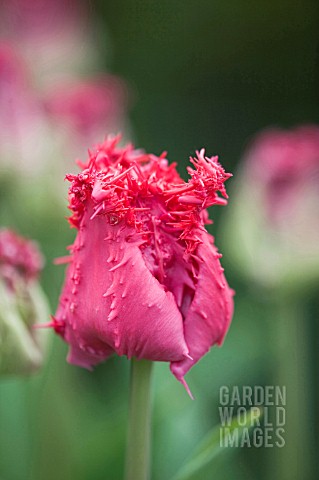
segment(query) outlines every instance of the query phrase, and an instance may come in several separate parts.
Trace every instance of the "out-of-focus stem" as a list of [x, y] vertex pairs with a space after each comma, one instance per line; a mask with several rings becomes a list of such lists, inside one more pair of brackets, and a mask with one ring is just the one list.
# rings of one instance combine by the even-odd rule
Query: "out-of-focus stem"
[[312, 469], [311, 462], [313, 427], [313, 420], [311, 414], [310, 394], [311, 390], [310, 365], [308, 327], [301, 304], [294, 300], [291, 296], [287, 297], [284, 296], [277, 301], [277, 315], [273, 320], [277, 325], [277, 336], [276, 340], [277, 346], [276, 371], [277, 383], [282, 386], [286, 386], [286, 395], [287, 403], [286, 407], [285, 444], [283, 448], [277, 448], [273, 466], [275, 475], [271, 475], [279, 480], [297, 480], [311, 478]]

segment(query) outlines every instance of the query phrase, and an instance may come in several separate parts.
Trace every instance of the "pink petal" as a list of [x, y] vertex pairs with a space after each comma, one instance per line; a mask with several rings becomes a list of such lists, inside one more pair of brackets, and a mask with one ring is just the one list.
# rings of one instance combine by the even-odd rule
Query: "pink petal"
[[60, 305], [56, 317], [57, 321], [65, 322], [64, 338], [72, 345], [68, 361], [87, 367], [105, 360], [113, 351], [119, 355], [163, 361], [178, 361], [189, 353], [183, 334], [183, 319], [171, 292], [167, 292], [147, 268], [139, 247], [142, 242], [136, 231], [122, 220], [111, 226], [106, 215], [101, 215], [89, 220], [93, 214], [92, 201], [89, 208], [85, 211], [73, 249], [72, 261], [68, 268], [64, 290], [60, 299]]
[[194, 297], [188, 310], [185, 316], [184, 327], [185, 340], [189, 348], [189, 354], [191, 358], [185, 358], [180, 361], [175, 361], [171, 363], [171, 370], [178, 380], [185, 385], [184, 376], [195, 363], [215, 344], [221, 344], [227, 332], [233, 313], [233, 292], [229, 287], [224, 276], [222, 268], [220, 264], [218, 251], [214, 244], [211, 236], [206, 232], [201, 232], [201, 239], [203, 243], [199, 245], [195, 255], [199, 260], [199, 274]]

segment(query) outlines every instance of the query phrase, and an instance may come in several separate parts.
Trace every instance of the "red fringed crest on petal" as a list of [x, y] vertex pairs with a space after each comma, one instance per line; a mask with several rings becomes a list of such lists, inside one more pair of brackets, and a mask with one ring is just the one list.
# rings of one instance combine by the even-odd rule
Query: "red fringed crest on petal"
[[[81, 164], [82, 172], [77, 175], [67, 175], [66, 179], [71, 182], [69, 193], [69, 207], [73, 213], [70, 219], [70, 224], [78, 229], [84, 213], [86, 203], [92, 198], [94, 205], [94, 215], [107, 215], [111, 223], [125, 219], [127, 223], [134, 226], [139, 232], [148, 231], [145, 225], [150, 218], [148, 214], [152, 209], [150, 204], [154, 201], [158, 204], [160, 221], [177, 232], [179, 238], [185, 245], [186, 254], [193, 252], [200, 241], [194, 235], [194, 230], [203, 224], [205, 216], [202, 212], [209, 206], [226, 204], [227, 195], [224, 183], [230, 176], [218, 162], [218, 157], [207, 157], [203, 149], [197, 153], [197, 158], [190, 158], [194, 168], [188, 167], [188, 172], [191, 178], [186, 182], [182, 180], [176, 169], [176, 163], [168, 164], [165, 152], [158, 157], [152, 154], [146, 154], [139, 150], [135, 150], [131, 144], [122, 148], [117, 146], [121, 137], [109, 137], [104, 143], [97, 146], [94, 151], [89, 153], [89, 158], [86, 164]], [[219, 191], [223, 197], [218, 196]]]

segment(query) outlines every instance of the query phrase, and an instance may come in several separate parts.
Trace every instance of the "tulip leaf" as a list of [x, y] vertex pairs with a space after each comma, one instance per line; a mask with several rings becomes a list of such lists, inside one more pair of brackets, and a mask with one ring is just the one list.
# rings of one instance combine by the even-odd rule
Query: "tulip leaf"
[[236, 438], [239, 442], [244, 433], [251, 427], [259, 425], [262, 414], [262, 408], [253, 407], [252, 409], [241, 415], [235, 415], [233, 419], [225, 426], [218, 425], [213, 428], [204, 438], [189, 459], [173, 477], [172, 480], [189, 480], [205, 466], [211, 462], [214, 458], [222, 452], [227, 450], [232, 452], [232, 442], [231, 437], [235, 430], [238, 435]]

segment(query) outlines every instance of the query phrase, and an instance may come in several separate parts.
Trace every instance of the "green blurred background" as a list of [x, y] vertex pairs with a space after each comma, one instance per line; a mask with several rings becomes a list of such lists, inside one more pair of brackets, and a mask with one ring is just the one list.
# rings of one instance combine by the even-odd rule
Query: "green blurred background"
[[[217, 154], [228, 171], [234, 172], [248, 140], [262, 128], [271, 125], [287, 127], [302, 123], [318, 123], [319, 71], [319, 3], [309, 0], [301, 2], [273, 1], [163, 1], [118, 0], [114, 2], [102, 0], [90, 3], [90, 13], [99, 23], [97, 38], [105, 59], [101, 68], [118, 74], [129, 83], [132, 101], [130, 116], [136, 145], [158, 154], [167, 149], [170, 161], [178, 161], [180, 174], [184, 175], [189, 155], [204, 146], [209, 155]], [[125, 358], [113, 358], [90, 373], [65, 363], [67, 346], [52, 334], [52, 348], [45, 369], [30, 379], [2, 379], [0, 385], [0, 480], [118, 480], [122, 477], [128, 400], [129, 364]], [[223, 385], [275, 385], [282, 366], [289, 372], [285, 355], [276, 350], [276, 309], [269, 295], [243, 279], [231, 266], [225, 253], [223, 261], [229, 283], [236, 291], [236, 308], [233, 324], [222, 348], [215, 348], [188, 374], [187, 379], [196, 399], [193, 403], [170, 373], [167, 365], [156, 364], [154, 379], [153, 452], [153, 480], [170, 479], [206, 432], [219, 422], [219, 388]], [[234, 449], [221, 455], [193, 479], [252, 479], [313, 480], [319, 476], [316, 454], [318, 447], [318, 298], [310, 291], [302, 304], [307, 342], [306, 358], [310, 388], [303, 392], [304, 402], [300, 407], [307, 410], [309, 422], [306, 426], [309, 444], [300, 458], [304, 460], [301, 476], [296, 477], [293, 458], [284, 460], [292, 465], [290, 475], [281, 476], [279, 466], [285, 449]], [[35, 198], [27, 198], [21, 203], [21, 194], [9, 188], [1, 193], [1, 221], [38, 240], [47, 258], [43, 284], [54, 314], [63, 277], [63, 267], [52, 266], [52, 259], [64, 254], [65, 246], [71, 243], [74, 235], [64, 218], [65, 212], [51, 204], [51, 208], [38, 206]], [[214, 225], [210, 227], [220, 251], [224, 253], [222, 231], [218, 228], [227, 208], [211, 209]], [[289, 437], [289, 430], [285, 439], [299, 452], [303, 452], [304, 444], [298, 436]], [[235, 175], [228, 185], [230, 196]]]

